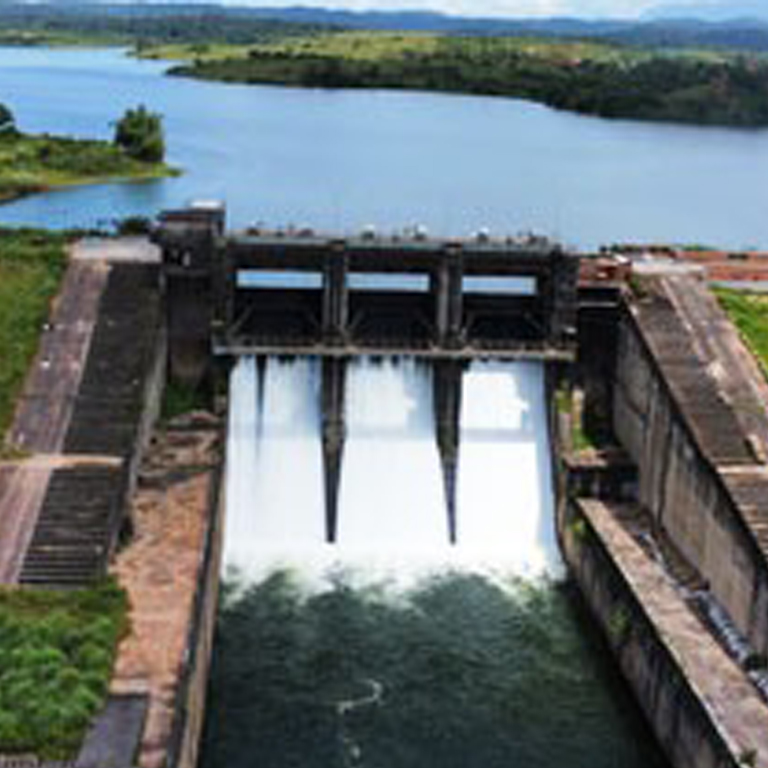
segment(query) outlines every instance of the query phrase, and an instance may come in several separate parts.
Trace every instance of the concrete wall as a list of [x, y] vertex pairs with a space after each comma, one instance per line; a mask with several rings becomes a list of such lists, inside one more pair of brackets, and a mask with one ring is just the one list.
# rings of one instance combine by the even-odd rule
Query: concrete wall
[[686, 422], [672, 392], [644, 341], [632, 316], [627, 313], [620, 324], [613, 398], [613, 419], [616, 436], [639, 467], [639, 503], [651, 512], [657, 524], [709, 584], [712, 592], [756, 651], [768, 653], [768, 627], [766, 617], [768, 602], [768, 571], [764, 557], [746, 526], [719, 474], [700, 449], [690, 424]]
[[561, 544], [566, 561], [595, 619], [603, 631], [624, 677], [631, 686], [640, 705], [659, 742], [675, 768], [736, 768], [739, 762], [722, 740], [711, 720], [705, 703], [692, 689], [682, 670], [619, 569], [586, 518], [580, 514], [576, 504], [561, 508], [559, 523]]
[[218, 606], [225, 504], [223, 478], [223, 460], [213, 476], [209, 502], [210, 514], [205, 546], [199, 568], [198, 589], [196, 594], [188, 637], [184, 668], [178, 692], [172, 735], [166, 763], [168, 768], [196, 768], [204, 723], [208, 680]]

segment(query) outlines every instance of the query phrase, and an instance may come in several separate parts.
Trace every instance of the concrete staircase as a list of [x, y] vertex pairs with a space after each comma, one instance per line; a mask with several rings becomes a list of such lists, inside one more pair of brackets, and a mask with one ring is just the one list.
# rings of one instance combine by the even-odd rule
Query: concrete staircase
[[125, 472], [120, 468], [86, 467], [59, 470], [54, 473], [31, 542], [24, 560], [19, 580], [22, 584], [38, 586], [75, 587], [89, 584], [104, 574], [108, 555], [116, 542], [124, 497]]

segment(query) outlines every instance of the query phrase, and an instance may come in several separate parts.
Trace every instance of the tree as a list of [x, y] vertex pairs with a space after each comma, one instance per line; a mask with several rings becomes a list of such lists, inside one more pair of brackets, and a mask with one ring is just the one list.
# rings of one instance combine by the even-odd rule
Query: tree
[[165, 155], [164, 133], [162, 123], [162, 118], [159, 114], [151, 112], [142, 104], [135, 108], [129, 108], [115, 126], [114, 143], [121, 148], [132, 158], [146, 162], [162, 162]]
[[0, 103], [0, 133], [16, 132], [15, 119], [10, 109], [5, 105]]

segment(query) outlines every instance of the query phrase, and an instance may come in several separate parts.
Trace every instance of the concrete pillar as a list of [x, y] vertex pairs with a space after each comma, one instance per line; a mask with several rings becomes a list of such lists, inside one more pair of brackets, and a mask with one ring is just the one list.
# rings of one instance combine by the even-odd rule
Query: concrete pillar
[[153, 241], [161, 247], [163, 256], [163, 279], [166, 320], [168, 335], [168, 372], [170, 380], [189, 386], [198, 386], [210, 369], [212, 325], [218, 317], [217, 307], [220, 300], [218, 271], [221, 254], [220, 244], [225, 225], [225, 211], [222, 205], [192, 207], [186, 210], [166, 212], [160, 215], [152, 236]]
[[165, 275], [165, 297], [166, 323], [168, 335], [168, 379], [184, 386], [197, 387], [202, 381], [208, 371], [211, 360], [211, 346], [212, 296], [210, 275], [188, 275], [178, 273]]
[[548, 329], [549, 343], [556, 345], [561, 345], [575, 340], [578, 302], [578, 258], [562, 251], [556, 249], [550, 256], [550, 265], [548, 287], [548, 310], [549, 325]]
[[348, 321], [348, 287], [347, 283], [348, 259], [343, 241], [334, 242], [325, 257], [324, 265], [323, 306], [323, 334], [325, 343], [331, 345], [342, 345], [347, 341]]
[[234, 323], [235, 299], [237, 288], [237, 268], [229, 248], [222, 242], [217, 246], [213, 267], [213, 282], [214, 304], [212, 326], [212, 333], [214, 342], [226, 343], [229, 331]]
[[338, 500], [342, 457], [346, 434], [344, 413], [345, 381], [347, 362], [343, 359], [326, 358], [322, 362], [322, 434], [326, 519], [326, 534], [328, 542], [335, 542], [336, 536], [338, 513]]
[[452, 543], [456, 543], [456, 479], [459, 444], [461, 393], [463, 368], [462, 363], [454, 361], [439, 361], [433, 365], [433, 384], [436, 432], [441, 461], [449, 523], [449, 535]]
[[448, 336], [448, 267], [446, 261], [441, 261], [436, 271], [431, 274], [430, 285], [435, 315], [434, 317], [435, 341], [438, 345], [444, 345]]
[[460, 244], [450, 244], [445, 251], [432, 280], [432, 286], [435, 302], [435, 326], [437, 334], [437, 341], [440, 346], [454, 348], [461, 346], [463, 339], [463, 254]]

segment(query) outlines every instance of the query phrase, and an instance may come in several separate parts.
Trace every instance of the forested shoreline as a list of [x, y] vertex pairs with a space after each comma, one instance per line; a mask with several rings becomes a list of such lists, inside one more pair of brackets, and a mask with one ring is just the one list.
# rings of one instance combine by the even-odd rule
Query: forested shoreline
[[743, 127], [768, 127], [768, 60], [743, 56], [672, 55], [618, 50], [614, 56], [606, 46], [582, 56], [585, 45], [537, 42], [534, 53], [503, 38], [421, 37], [419, 46], [379, 46], [371, 56], [335, 49], [332, 41], [324, 51], [322, 41], [335, 37], [313, 38], [312, 43], [256, 46], [235, 55], [205, 56], [205, 48], [199, 48], [192, 60], [170, 68], [170, 74], [222, 81], [324, 88], [388, 88], [506, 96], [531, 100], [559, 109], [604, 117]]

